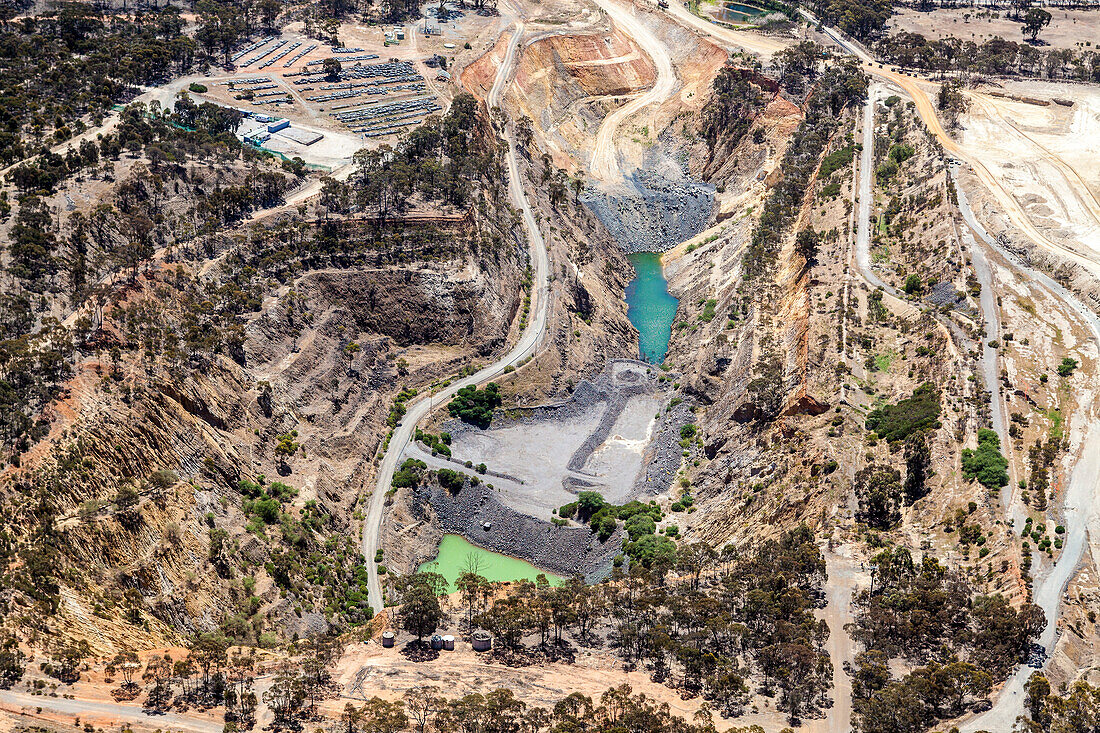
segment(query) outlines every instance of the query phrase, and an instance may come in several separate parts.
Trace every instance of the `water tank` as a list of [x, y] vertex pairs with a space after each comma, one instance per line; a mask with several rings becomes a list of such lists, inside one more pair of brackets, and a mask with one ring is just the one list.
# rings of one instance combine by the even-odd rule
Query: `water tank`
[[394, 647], [395, 641], [395, 636], [394, 632], [390, 631], [385, 631], [382, 635], [382, 643], [383, 647], [388, 648]]
[[474, 650], [479, 652], [488, 651], [492, 648], [492, 637], [487, 631], [480, 630], [473, 633], [472, 638], [472, 646]]
[[430, 644], [432, 649], [437, 651], [442, 650], [443, 646], [443, 638], [437, 634], [432, 636], [430, 640]]
[[447, 651], [454, 651], [455, 647], [455, 641], [454, 636], [450, 635], [444, 635], [443, 638], [443, 649]]

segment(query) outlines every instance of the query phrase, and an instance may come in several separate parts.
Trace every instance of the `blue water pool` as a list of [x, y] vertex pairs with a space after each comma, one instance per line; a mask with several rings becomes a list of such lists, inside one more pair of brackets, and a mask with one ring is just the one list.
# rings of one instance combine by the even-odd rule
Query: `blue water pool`
[[679, 300], [669, 294], [659, 253], [643, 252], [627, 255], [635, 271], [635, 277], [627, 286], [625, 296], [628, 307], [627, 314], [630, 321], [639, 332], [639, 344], [640, 358], [654, 364], [659, 364], [664, 361]]

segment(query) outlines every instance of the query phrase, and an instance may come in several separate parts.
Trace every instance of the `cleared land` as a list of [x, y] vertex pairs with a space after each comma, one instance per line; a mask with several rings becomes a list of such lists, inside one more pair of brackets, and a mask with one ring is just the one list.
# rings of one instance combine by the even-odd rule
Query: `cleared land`
[[[1006, 11], [984, 11], [974, 8], [940, 9], [930, 12], [922, 12], [914, 9], [898, 6], [888, 26], [889, 33], [906, 32], [920, 33], [931, 40], [950, 36], [981, 43], [996, 37], [1018, 42], [1025, 40], [1022, 22], [1012, 20]], [[1048, 8], [1052, 15], [1051, 24], [1040, 33], [1039, 40], [1045, 46], [1051, 48], [1080, 48], [1085, 40], [1100, 38], [1100, 13], [1095, 11]]]
[[456, 468], [455, 462], [484, 463], [492, 473], [482, 478], [492, 484], [500, 501], [517, 511], [542, 520], [551, 518], [553, 509], [574, 501], [579, 490], [598, 490], [612, 503], [622, 503], [634, 497], [657, 433], [658, 415], [665, 398], [653, 388], [645, 366], [615, 363], [601, 379], [579, 385], [572, 399], [562, 405], [537, 408], [529, 414], [486, 430], [464, 427], [453, 430], [452, 461], [426, 455], [422, 448], [410, 445], [405, 454], [436, 467]]

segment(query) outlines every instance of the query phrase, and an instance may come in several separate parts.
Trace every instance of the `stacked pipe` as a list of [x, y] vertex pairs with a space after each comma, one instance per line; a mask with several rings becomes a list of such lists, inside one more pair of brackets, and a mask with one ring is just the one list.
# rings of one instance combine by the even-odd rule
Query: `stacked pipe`
[[285, 40], [279, 40], [272, 46], [251, 59], [242, 63], [241, 66], [248, 66], [257, 62], [273, 53], [287, 44], [289, 42]]
[[272, 65], [302, 45], [300, 42], [295, 42], [275, 56], [269, 59], [259, 66], [260, 69], [266, 68]]
[[275, 36], [268, 36], [268, 37], [249, 45], [231, 56], [231, 61], [235, 63], [240, 58], [270, 42], [275, 39]]
[[290, 67], [301, 58], [317, 48], [317, 44], [311, 44], [303, 50], [299, 52], [293, 57], [291, 59], [284, 63], [283, 67], [288, 68]]

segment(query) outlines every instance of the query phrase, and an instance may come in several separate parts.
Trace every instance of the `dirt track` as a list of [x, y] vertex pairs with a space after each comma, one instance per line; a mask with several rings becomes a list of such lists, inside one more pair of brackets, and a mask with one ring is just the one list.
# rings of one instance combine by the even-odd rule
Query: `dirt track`
[[[632, 12], [625, 9], [614, 0], [594, 0], [610, 16], [615, 24], [649, 54], [656, 67], [657, 73], [655, 84], [651, 89], [605, 117], [598, 132], [591, 160], [591, 176], [610, 187], [623, 181], [623, 172], [619, 165], [615, 141], [615, 135], [621, 123], [636, 113], [652, 105], [660, 103], [669, 98], [675, 90], [677, 81], [668, 49]], [[636, 6], [632, 5], [631, 9], [636, 13]]]
[[[506, 161], [509, 173], [509, 192], [513, 203], [521, 212], [532, 253], [534, 279], [532, 315], [526, 329], [512, 349], [498, 360], [469, 377], [454, 382], [435, 396], [441, 406], [464, 386], [481, 384], [501, 375], [507, 367], [514, 366], [535, 352], [546, 329], [549, 294], [549, 261], [546, 245], [522, 187], [514, 142], [510, 134], [504, 134], [507, 144]], [[382, 457], [363, 530], [362, 551], [367, 560], [369, 599], [375, 609], [382, 609], [384, 604], [377, 566], [372, 560], [378, 546], [385, 505], [385, 498], [398, 462], [417, 425], [430, 411], [436, 401], [420, 399], [412, 404], [390, 437], [388, 450]], [[498, 106], [502, 89], [510, 78], [516, 50], [523, 31], [523, 24], [517, 21], [505, 56], [488, 97], [488, 107]]]

